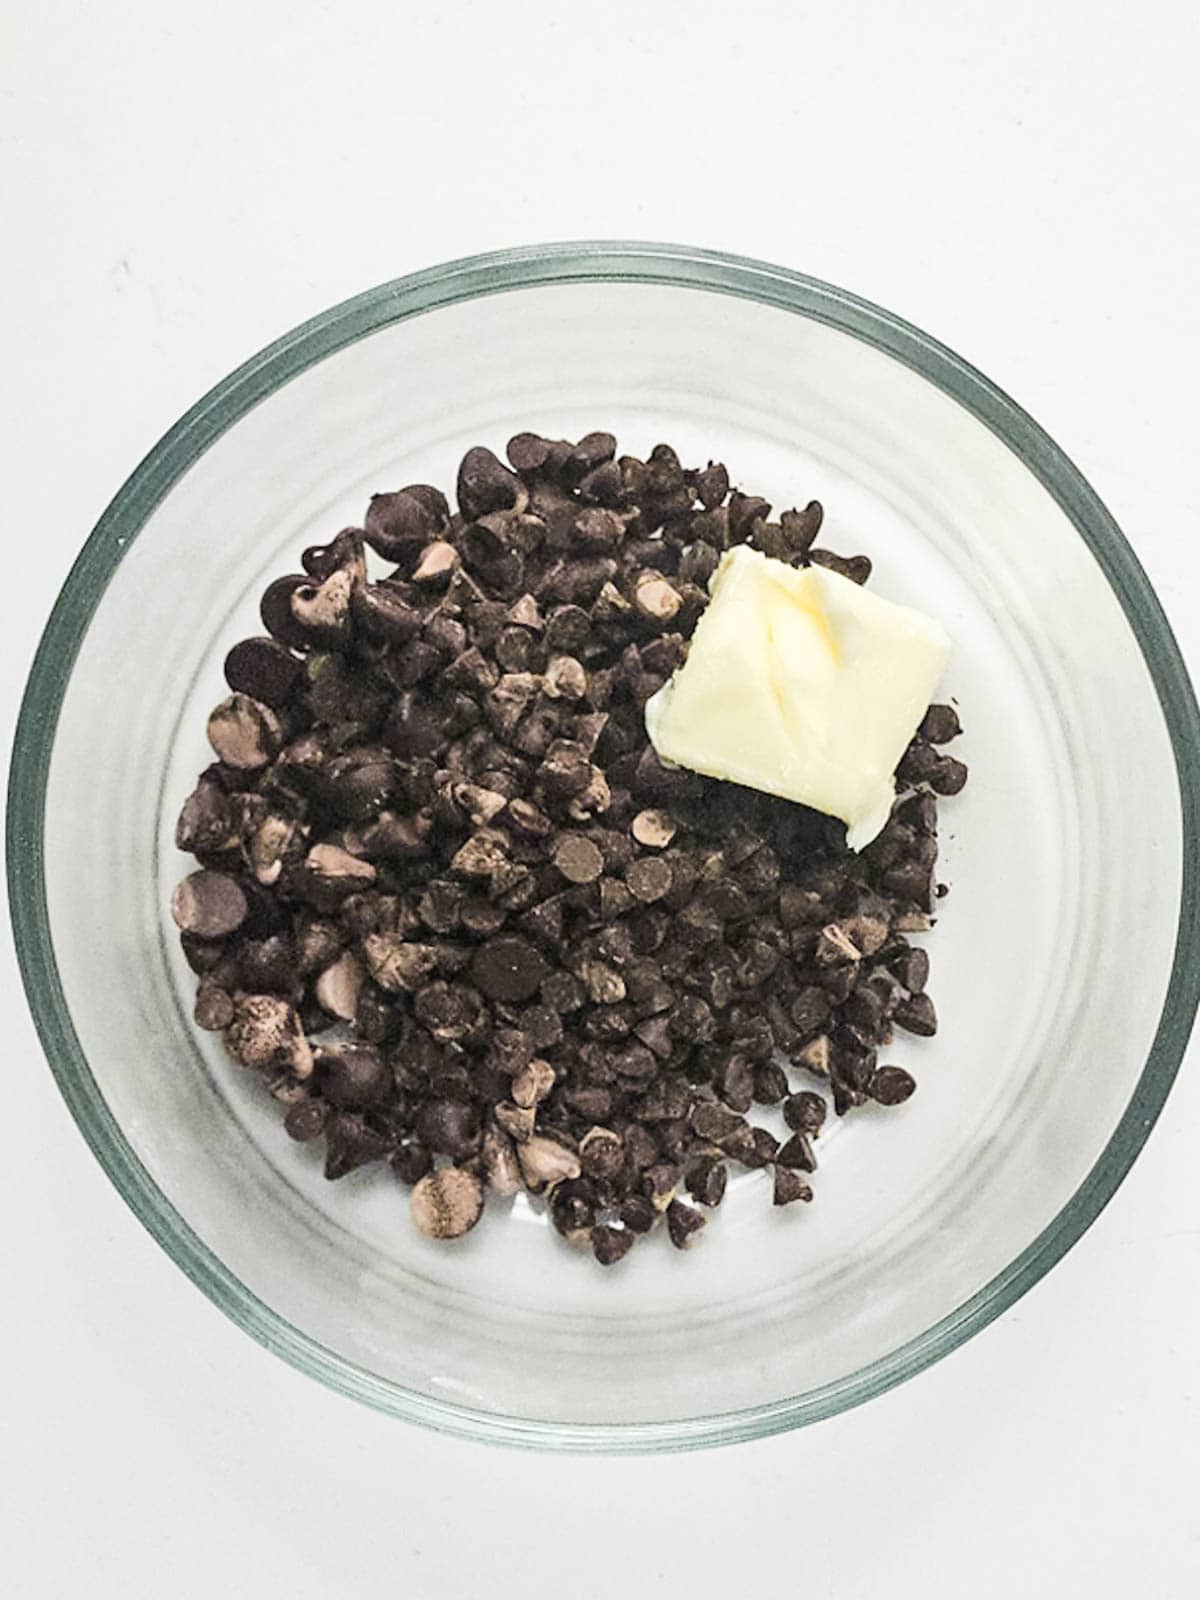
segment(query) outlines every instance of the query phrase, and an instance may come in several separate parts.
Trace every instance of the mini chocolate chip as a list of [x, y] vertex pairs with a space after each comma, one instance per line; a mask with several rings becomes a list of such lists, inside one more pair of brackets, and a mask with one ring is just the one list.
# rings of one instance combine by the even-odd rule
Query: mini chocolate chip
[[883, 1021], [886, 1003], [881, 991], [869, 985], [860, 984], [850, 995], [844, 1005], [842, 1014], [846, 1021], [854, 1025], [867, 1038], [878, 1033]]
[[246, 994], [235, 997], [233, 1019], [224, 1031], [224, 1045], [232, 1059], [244, 1066], [255, 1069], [287, 1069], [298, 1079], [308, 1078], [313, 1071], [313, 1052], [302, 1030], [294, 1007], [282, 997], [268, 994]]
[[798, 1169], [777, 1164], [774, 1170], [773, 1193], [773, 1204], [777, 1206], [787, 1205], [795, 1201], [812, 1201], [812, 1188]]
[[433, 1169], [433, 1157], [431, 1151], [417, 1139], [406, 1138], [393, 1153], [391, 1159], [392, 1170], [401, 1182], [411, 1187], [428, 1174]]
[[757, 1103], [767, 1105], [777, 1104], [784, 1099], [788, 1092], [788, 1081], [786, 1072], [775, 1062], [761, 1062], [754, 1067], [754, 1099]]
[[782, 512], [780, 518], [781, 531], [793, 559], [806, 553], [811, 547], [820, 529], [823, 519], [823, 508], [820, 502], [814, 500], [809, 502], [802, 510], [793, 509]]
[[792, 1059], [795, 1066], [821, 1077], [828, 1077], [830, 1072], [831, 1056], [830, 1040], [826, 1034], [818, 1034], [794, 1054]]
[[218, 783], [204, 779], [200, 782], [184, 803], [176, 824], [175, 835], [176, 848], [184, 852], [199, 854], [222, 851], [236, 845], [239, 829], [239, 821], [235, 802]]
[[323, 649], [340, 649], [348, 645], [351, 637], [351, 595], [360, 578], [347, 567], [333, 571], [322, 583], [299, 586], [292, 592], [290, 602], [294, 617], [309, 639]]
[[892, 960], [891, 969], [904, 988], [914, 994], [924, 991], [929, 976], [930, 964], [928, 954], [922, 947], [905, 947], [900, 950]]
[[448, 523], [449, 511], [444, 496], [429, 485], [413, 485], [394, 493], [375, 494], [371, 497], [364, 523], [364, 533], [367, 543], [387, 560], [402, 562], [415, 556], [420, 549], [444, 531]]
[[238, 950], [239, 987], [247, 991], [280, 993], [295, 999], [298, 995], [295, 954], [290, 934], [276, 931], [260, 939], [245, 939]]
[[361, 941], [361, 950], [371, 977], [387, 993], [413, 993], [429, 980], [437, 969], [437, 952], [431, 945], [405, 940], [394, 931], [366, 934]]
[[513, 1078], [511, 1090], [512, 1100], [518, 1107], [525, 1108], [536, 1106], [547, 1098], [554, 1086], [555, 1080], [555, 1071], [548, 1061], [536, 1057]]
[[593, 1178], [605, 1179], [615, 1177], [622, 1167], [625, 1157], [625, 1150], [620, 1136], [610, 1128], [593, 1125], [579, 1142], [579, 1158], [583, 1172]]
[[897, 774], [902, 782], [911, 783], [927, 782], [942, 758], [937, 750], [917, 736], [913, 740], [906, 750], [897, 768]]
[[557, 738], [550, 745], [538, 770], [538, 779], [549, 797], [561, 799], [578, 795], [586, 788], [592, 776], [592, 767], [586, 753], [577, 742]]
[[[909, 902], [923, 912], [929, 912], [932, 908], [935, 897], [934, 875], [931, 867], [914, 860], [889, 868], [882, 876], [882, 886], [885, 891], [898, 899]], [[893, 927], [898, 925], [893, 918]]]
[[632, 862], [626, 870], [625, 880], [632, 894], [643, 903], [651, 903], [662, 899], [671, 889], [673, 880], [671, 867], [666, 860], [659, 857], [642, 857]]
[[304, 675], [303, 663], [272, 638], [255, 637], [244, 640], [234, 645], [225, 658], [224, 673], [230, 689], [278, 710], [287, 705], [299, 687]]
[[458, 1167], [446, 1167], [423, 1176], [413, 1188], [411, 1199], [411, 1213], [414, 1224], [421, 1233], [438, 1240], [449, 1240], [466, 1234], [479, 1221], [483, 1207], [483, 1193], [480, 1181], [474, 1174]]
[[489, 1188], [501, 1196], [509, 1197], [521, 1192], [525, 1188], [513, 1141], [499, 1127], [488, 1127], [483, 1136], [481, 1157]]
[[443, 540], [435, 540], [422, 550], [412, 574], [412, 582], [431, 589], [443, 587], [448, 583], [458, 564], [459, 559], [458, 552], [452, 544]]
[[191, 874], [179, 883], [172, 896], [171, 909], [175, 924], [184, 932], [202, 939], [219, 939], [241, 927], [247, 916], [248, 904], [245, 893], [236, 880], [223, 873], [202, 870]]
[[328, 1115], [328, 1107], [321, 1099], [305, 1098], [297, 1101], [289, 1107], [284, 1120], [284, 1128], [289, 1137], [298, 1142], [310, 1142], [323, 1132]]
[[456, 492], [460, 510], [464, 518], [473, 521], [490, 513], [523, 508], [529, 503], [528, 492], [517, 476], [511, 471], [487, 448], [478, 446], [467, 451], [459, 467]]
[[478, 1108], [470, 1103], [455, 1099], [433, 1099], [425, 1102], [418, 1115], [416, 1123], [416, 1135], [431, 1151], [458, 1159], [471, 1154], [480, 1144], [480, 1118]]
[[550, 1184], [579, 1177], [581, 1173], [580, 1159], [576, 1153], [554, 1139], [536, 1134], [517, 1146], [517, 1156], [526, 1185], [532, 1190], [539, 1191]]
[[325, 1012], [340, 1020], [350, 1022], [356, 1018], [359, 999], [365, 975], [362, 964], [352, 952], [345, 951], [319, 974], [314, 986], [314, 997]]
[[860, 958], [861, 952], [844, 927], [836, 923], [831, 923], [822, 928], [818, 937], [815, 954], [818, 965], [833, 966], [857, 962]]
[[813, 1173], [818, 1165], [807, 1133], [797, 1130], [783, 1145], [778, 1151], [776, 1159], [780, 1165], [796, 1168], [808, 1173]]
[[587, 691], [587, 673], [582, 664], [572, 656], [561, 655], [550, 658], [543, 675], [543, 691], [549, 698], [576, 701], [583, 699]]
[[564, 878], [575, 884], [585, 884], [595, 882], [603, 872], [604, 859], [597, 845], [582, 834], [564, 833], [556, 840], [552, 858], [555, 865]]
[[735, 1052], [722, 1060], [714, 1074], [714, 1085], [728, 1106], [736, 1112], [743, 1114], [749, 1110], [753, 1100], [754, 1078], [754, 1067], [746, 1057]]
[[666, 811], [650, 809], [638, 812], [630, 826], [630, 830], [637, 843], [648, 848], [662, 849], [671, 844], [677, 832], [677, 823]]
[[716, 1207], [721, 1203], [726, 1189], [728, 1172], [725, 1163], [714, 1157], [704, 1157], [689, 1166], [686, 1178], [687, 1190], [697, 1202], [709, 1207]]
[[587, 502], [610, 508], [620, 507], [625, 499], [625, 489], [621, 469], [615, 461], [606, 461], [592, 469], [579, 481], [579, 492], [582, 499]]
[[643, 1235], [651, 1230], [658, 1219], [659, 1213], [647, 1196], [640, 1194], [631, 1194], [623, 1198], [618, 1206], [617, 1213], [625, 1229], [634, 1235]]
[[351, 593], [351, 614], [356, 630], [366, 639], [374, 643], [393, 647], [405, 645], [416, 635], [420, 626], [420, 614], [406, 599], [385, 581], [377, 584], [363, 584], [356, 587]]
[[282, 644], [298, 650], [307, 650], [311, 642], [307, 632], [293, 614], [291, 603], [292, 596], [297, 590], [311, 585], [308, 574], [289, 574], [274, 580], [263, 593], [260, 604], [260, 615], [267, 632]]
[[580, 1010], [587, 998], [587, 990], [580, 978], [571, 973], [562, 970], [547, 973], [540, 986], [541, 999], [553, 1010], [564, 1015]]
[[826, 1114], [826, 1106], [821, 1096], [810, 1091], [802, 1091], [788, 1097], [783, 1104], [784, 1119], [791, 1130], [815, 1137], [823, 1126]]
[[697, 472], [694, 479], [697, 496], [705, 510], [711, 510], [722, 503], [729, 491], [729, 477], [725, 464], [709, 462], [705, 468]]
[[311, 848], [305, 857], [304, 870], [309, 887], [316, 890], [319, 897], [336, 904], [346, 897], [374, 884], [378, 873], [374, 865], [355, 856], [340, 846], [332, 843], [319, 843]]
[[634, 1245], [637, 1233], [631, 1227], [618, 1228], [608, 1224], [597, 1224], [592, 1228], [590, 1237], [595, 1258], [602, 1266], [612, 1266], [624, 1257]]
[[937, 795], [951, 796], [960, 792], [968, 779], [968, 768], [964, 763], [950, 756], [943, 756], [932, 771], [929, 778], [930, 786]]
[[596, 1218], [596, 1208], [590, 1183], [585, 1179], [567, 1181], [556, 1185], [551, 1194], [548, 1209], [552, 1224], [560, 1235], [572, 1242], [590, 1243], [590, 1230]]
[[928, 709], [918, 729], [919, 736], [932, 744], [945, 744], [961, 734], [961, 725], [956, 709], [948, 704], [933, 704]]
[[386, 1156], [391, 1148], [388, 1137], [370, 1126], [358, 1112], [333, 1111], [327, 1120], [325, 1128], [326, 1148], [325, 1175], [327, 1179], [336, 1180], [361, 1167]]
[[416, 1018], [440, 1044], [456, 1044], [468, 1039], [479, 1030], [485, 1015], [482, 999], [475, 990], [467, 986], [437, 980], [418, 990], [413, 1003], [413, 1011]]
[[577, 483], [590, 472], [603, 464], [612, 460], [616, 451], [616, 439], [610, 432], [596, 431], [587, 434], [571, 449], [562, 466], [562, 475], [569, 482]]
[[231, 995], [220, 985], [208, 979], [202, 979], [197, 988], [193, 1010], [193, 1016], [197, 1026], [206, 1031], [221, 1032], [232, 1022], [234, 1015], [234, 1003]]
[[316, 1064], [321, 1092], [332, 1105], [347, 1110], [363, 1110], [384, 1102], [393, 1090], [393, 1078], [379, 1051], [371, 1045], [360, 1044], [342, 1046], [319, 1053]]
[[811, 563], [833, 571], [859, 585], [865, 584], [869, 578], [872, 570], [872, 563], [866, 555], [843, 557], [826, 550], [811, 549], [808, 554]]
[[710, 1007], [700, 996], [683, 996], [669, 1014], [669, 1022], [672, 1034], [678, 1040], [689, 1045], [707, 1042], [715, 1036], [716, 1024]]
[[754, 521], [769, 519], [771, 504], [760, 496], [748, 495], [739, 490], [734, 490], [729, 502], [729, 528], [733, 539], [740, 539], [747, 536]]
[[591, 637], [592, 625], [587, 613], [579, 605], [565, 604], [553, 608], [546, 619], [545, 640], [547, 648], [557, 654], [577, 656]]
[[235, 693], [216, 707], [209, 717], [207, 729], [209, 741], [221, 762], [238, 771], [255, 771], [269, 764], [278, 753], [282, 743], [281, 726], [275, 713], [269, 706], [242, 693]]
[[923, 791], [917, 791], [899, 804], [896, 811], [896, 818], [919, 834], [925, 836], [934, 836], [937, 832], [937, 803], [933, 795]]
[[[555, 896], [533, 906], [519, 918], [519, 923], [523, 931], [531, 937], [552, 948], [556, 948], [562, 942], [564, 909], [562, 898]], [[559, 1009], [573, 1009], [569, 1005]], [[558, 978], [570, 975], [558, 974]], [[493, 928], [485, 931], [497, 931]], [[581, 998], [574, 1003], [581, 1003]]]
[[511, 438], [506, 447], [506, 453], [513, 468], [522, 475], [533, 475], [561, 460], [570, 449], [570, 445], [564, 445], [560, 454], [557, 444], [532, 432], [521, 432]]
[[933, 1036], [937, 1031], [937, 1021], [936, 1012], [931, 998], [924, 992], [912, 994], [898, 1005], [894, 1013], [894, 1019], [897, 1025], [909, 1032], [921, 1036]]
[[706, 1226], [706, 1218], [692, 1207], [675, 1199], [668, 1207], [666, 1213], [668, 1235], [675, 1248], [682, 1250], [690, 1248], [694, 1245], [700, 1232]]
[[728, 1107], [717, 1102], [702, 1101], [693, 1108], [690, 1119], [693, 1129], [700, 1138], [719, 1143], [745, 1126], [744, 1118]]
[[536, 1122], [536, 1112], [534, 1107], [519, 1107], [509, 1101], [500, 1101], [493, 1106], [493, 1113], [500, 1127], [513, 1139], [519, 1143], [524, 1143], [532, 1137]]
[[873, 1073], [867, 1085], [867, 1091], [871, 1098], [880, 1104], [890, 1106], [903, 1103], [915, 1092], [916, 1082], [906, 1070], [895, 1066], [882, 1066]]
[[471, 969], [474, 982], [481, 991], [491, 999], [507, 1002], [529, 999], [537, 992], [547, 972], [546, 964], [534, 946], [518, 935], [506, 935], [490, 939], [478, 949], [473, 959]]
[[311, 544], [301, 557], [301, 567], [320, 584], [341, 568], [349, 568], [361, 582], [366, 575], [366, 563], [363, 559], [363, 539], [362, 528], [344, 528], [329, 544]]
[[659, 572], [653, 569], [646, 569], [636, 576], [633, 587], [633, 601], [635, 609], [641, 616], [657, 626], [664, 626], [674, 620], [681, 608], [682, 598], [678, 590]]

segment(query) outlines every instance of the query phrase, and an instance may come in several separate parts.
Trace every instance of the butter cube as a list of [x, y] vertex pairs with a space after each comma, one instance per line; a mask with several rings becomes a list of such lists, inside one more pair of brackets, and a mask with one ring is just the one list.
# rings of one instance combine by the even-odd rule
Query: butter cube
[[861, 850], [886, 823], [894, 800], [893, 771], [924, 714], [949, 658], [950, 642], [939, 624], [920, 612], [887, 601], [834, 572], [815, 566], [800, 570], [741, 545], [725, 554], [710, 582], [711, 601], [697, 625], [686, 662], [645, 706], [646, 728], [657, 754], [667, 762], [804, 804], [846, 821], [850, 847]]

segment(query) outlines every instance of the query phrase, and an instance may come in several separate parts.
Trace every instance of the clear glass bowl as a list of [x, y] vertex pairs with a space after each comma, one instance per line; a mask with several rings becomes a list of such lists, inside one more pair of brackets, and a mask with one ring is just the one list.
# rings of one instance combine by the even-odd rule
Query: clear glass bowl
[[[1150, 1129], [1178, 1066], [1197, 1002], [1197, 704], [1146, 576], [1091, 488], [1035, 424], [979, 374], [919, 331], [841, 291], [778, 268], [684, 248], [598, 243], [529, 249], [454, 263], [375, 289], [320, 316], [251, 360], [191, 410], [140, 465], [89, 538], [47, 626], [26, 693], [11, 776], [9, 858], [13, 915], [28, 994], [55, 1076], [86, 1138], [134, 1212], [191, 1278], [245, 1330], [300, 1368], [385, 1411], [474, 1437], [566, 1449], [680, 1448], [755, 1436], [817, 1419], [874, 1395], [949, 1351], [1018, 1298], [1076, 1240], [1116, 1188]], [[941, 1033], [894, 1050], [919, 1075], [920, 1093], [900, 1111], [862, 1113], [822, 1135], [816, 1204], [774, 1213], [759, 1173], [740, 1178], [697, 1251], [644, 1248], [608, 1274], [567, 1249], [527, 1207], [493, 1216], [453, 1248], [426, 1242], [409, 1227], [405, 1195], [385, 1171], [324, 1184], [313, 1152], [287, 1143], [275, 1106], [190, 1021], [191, 984], [165, 910], [184, 861], [172, 848], [173, 819], [206, 753], [203, 729], [229, 643], [256, 628], [256, 595], [303, 547], [360, 518], [368, 493], [420, 479], [448, 485], [464, 448], [527, 428], [573, 435], [609, 427], [637, 454], [666, 438], [689, 460], [725, 459], [736, 478], [783, 505], [821, 498], [835, 548], [869, 552], [880, 592], [934, 612], [957, 641], [949, 686], [962, 708], [971, 786], [946, 808], [944, 875], [954, 888], [931, 942]]]

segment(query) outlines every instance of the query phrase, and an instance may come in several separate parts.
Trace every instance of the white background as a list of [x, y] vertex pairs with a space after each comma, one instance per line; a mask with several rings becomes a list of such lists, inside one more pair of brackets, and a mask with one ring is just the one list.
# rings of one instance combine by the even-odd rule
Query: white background
[[[89, 527], [139, 456], [198, 394], [287, 326], [372, 283], [461, 253], [557, 237], [647, 237], [720, 246], [797, 267], [873, 298], [946, 340], [1027, 406], [1093, 480], [1144, 560], [1194, 666], [1199, 662], [1195, 365], [1200, 358], [1197, 77], [1200, 43], [1194, 4], [915, 0], [905, 4], [609, 0], [604, 4], [325, 3], [3, 0], [0, 4], [0, 503], [7, 576], [0, 590], [0, 691], [10, 720], [43, 617]], [[919, 1596], [1193, 1596], [1200, 1588], [1200, 1187], [1195, 1176], [1200, 1082], [1195, 1048], [1146, 1152], [1103, 1217], [1053, 1274], [994, 1326], [934, 1370], [863, 1409], [792, 1436], [685, 1460], [544, 1460], [453, 1442], [365, 1412], [290, 1371], [222, 1319], [143, 1234], [84, 1148], [44, 1067], [6, 947], [0, 1215], [0, 1587], [15, 1597], [398, 1597], [719, 1595], [732, 1587], [849, 1600]]]

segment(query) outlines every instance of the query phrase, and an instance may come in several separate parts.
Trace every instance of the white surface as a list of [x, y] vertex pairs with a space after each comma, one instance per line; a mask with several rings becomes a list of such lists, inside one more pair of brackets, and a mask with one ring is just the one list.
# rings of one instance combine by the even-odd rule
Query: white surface
[[[189, 403], [247, 354], [299, 319], [372, 282], [464, 252], [549, 237], [644, 236], [714, 244], [794, 265], [876, 299], [951, 343], [1024, 403], [1090, 476], [1136, 545], [1194, 663], [1198, 661], [1194, 387], [1188, 370], [1200, 356], [1195, 179], [1200, 149], [1194, 86], [1200, 46], [1195, 9], [1176, 4], [840, 4], [648, 5], [260, 4], [175, 8], [142, 1], [4, 3], [0, 16], [0, 198], [5, 228], [0, 430], [6, 550], [0, 682], [11, 718], [40, 624], [85, 533], [130, 467]], [[141, 1231], [87, 1153], [46, 1072], [5, 950], [6, 1045], [0, 1521], [6, 1591], [23, 1597], [392, 1596], [462, 1600], [565, 1588], [577, 1596], [720, 1593], [751, 1584], [849, 1600], [952, 1594], [1186, 1597], [1200, 1585], [1200, 1203], [1194, 1172], [1200, 1093], [1196, 1047], [1146, 1151], [1107, 1212], [1061, 1265], [1001, 1321], [937, 1368], [869, 1406], [800, 1434], [697, 1458], [667, 1478], [659, 1461], [538, 1461], [441, 1439], [356, 1409], [261, 1352], [205, 1302]]]

